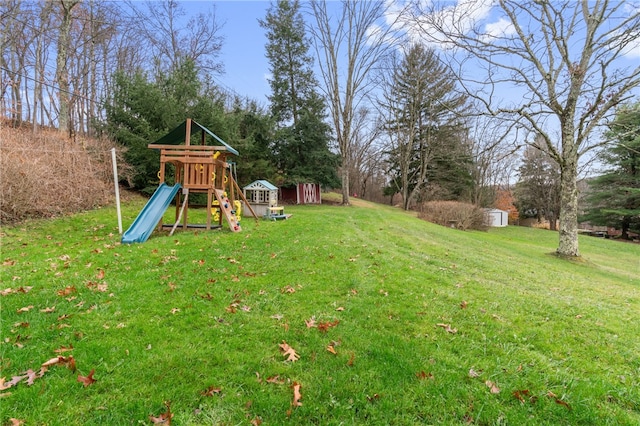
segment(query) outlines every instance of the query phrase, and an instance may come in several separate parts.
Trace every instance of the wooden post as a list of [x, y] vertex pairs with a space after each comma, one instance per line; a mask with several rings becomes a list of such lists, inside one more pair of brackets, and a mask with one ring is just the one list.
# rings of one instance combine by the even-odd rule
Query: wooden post
[[235, 180], [233, 180], [233, 184], [236, 188], [238, 192], [238, 193], [242, 199], [244, 201], [247, 208], [252, 214], [253, 216], [256, 220], [257, 222], [258, 217], [254, 210], [253, 209], [244, 195], [244, 194], [240, 189]]
[[189, 146], [190, 145], [191, 129], [191, 119], [189, 118], [187, 118], [186, 123], [186, 130], [185, 141], [185, 145]]
[[211, 187], [207, 192], [207, 220], [206, 229], [209, 230], [211, 229], [211, 219], [212, 213], [211, 215], [213, 196]]
[[186, 189], [187, 193], [184, 200], [182, 209], [184, 209], [184, 215], [183, 226], [183, 230], [186, 230], [188, 227], [188, 189]]
[[189, 191], [188, 189], [184, 189], [185, 193], [185, 196], [184, 201], [180, 210], [180, 212], [170, 232], [169, 236], [172, 236], [176, 229], [180, 221], [182, 215], [185, 209], [188, 202]]

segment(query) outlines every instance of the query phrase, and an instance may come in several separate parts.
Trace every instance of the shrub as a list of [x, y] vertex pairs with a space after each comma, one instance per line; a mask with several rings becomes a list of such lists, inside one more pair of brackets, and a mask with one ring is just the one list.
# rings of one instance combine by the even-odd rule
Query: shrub
[[88, 139], [80, 139], [74, 142], [68, 141], [55, 130], [42, 130], [36, 134], [26, 129], [16, 129], [0, 124], [0, 171], [0, 223], [6, 224], [23, 220], [29, 218], [50, 217], [97, 207], [110, 201], [113, 196], [113, 181], [110, 149], [114, 146], [110, 142]]
[[419, 212], [419, 217], [425, 220], [444, 226], [453, 227], [464, 230], [470, 229], [483, 230], [487, 228], [485, 221], [485, 215], [482, 209], [472, 204], [454, 201], [432, 201], [422, 203]]

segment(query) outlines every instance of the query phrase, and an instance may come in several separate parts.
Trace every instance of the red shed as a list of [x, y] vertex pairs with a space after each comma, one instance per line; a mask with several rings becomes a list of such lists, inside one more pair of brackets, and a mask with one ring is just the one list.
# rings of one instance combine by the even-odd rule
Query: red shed
[[307, 204], [321, 204], [321, 191], [320, 184], [312, 183], [299, 183], [294, 186], [280, 188], [282, 203]]

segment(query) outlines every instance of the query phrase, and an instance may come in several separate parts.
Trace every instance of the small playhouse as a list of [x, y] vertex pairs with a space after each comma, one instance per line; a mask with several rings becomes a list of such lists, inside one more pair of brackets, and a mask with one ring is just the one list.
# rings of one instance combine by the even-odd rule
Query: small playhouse
[[264, 216], [270, 213], [269, 208], [277, 206], [278, 200], [278, 188], [266, 180], [257, 180], [244, 187], [243, 190], [244, 197], [257, 215]]
[[276, 186], [265, 180], [257, 180], [248, 185], [243, 188], [244, 202], [247, 204], [246, 207], [253, 210], [256, 214], [268, 219], [276, 220], [281, 219], [288, 219], [292, 215], [284, 213], [284, 206], [278, 206], [278, 194], [279, 190]]

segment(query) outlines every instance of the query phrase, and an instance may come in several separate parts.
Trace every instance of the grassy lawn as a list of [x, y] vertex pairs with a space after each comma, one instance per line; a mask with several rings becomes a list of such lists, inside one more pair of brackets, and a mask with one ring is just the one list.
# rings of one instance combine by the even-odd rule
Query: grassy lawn
[[[360, 202], [349, 208], [328, 205], [287, 207], [292, 219], [278, 222], [243, 220], [243, 233], [181, 231], [171, 237], [156, 233], [144, 244], [120, 245], [113, 207], [49, 221], [37, 221], [2, 229], [1, 364], [0, 423], [15, 417], [29, 425], [151, 424], [171, 416], [174, 425], [309, 425], [509, 424], [514, 425], [640, 425], [640, 246], [581, 236], [582, 262], [567, 262], [550, 255], [557, 247], [557, 234], [547, 231], [513, 227], [482, 232], [463, 232], [430, 224], [396, 209]], [[132, 222], [143, 204], [137, 200], [124, 206], [125, 226]], [[43, 363], [58, 356], [65, 357], [38, 377]], [[32, 375], [9, 388], [7, 383], [31, 369]], [[295, 352], [294, 361], [286, 361], [284, 341]], [[96, 379], [86, 387], [78, 376]], [[71, 356], [78, 370], [71, 370]]]

